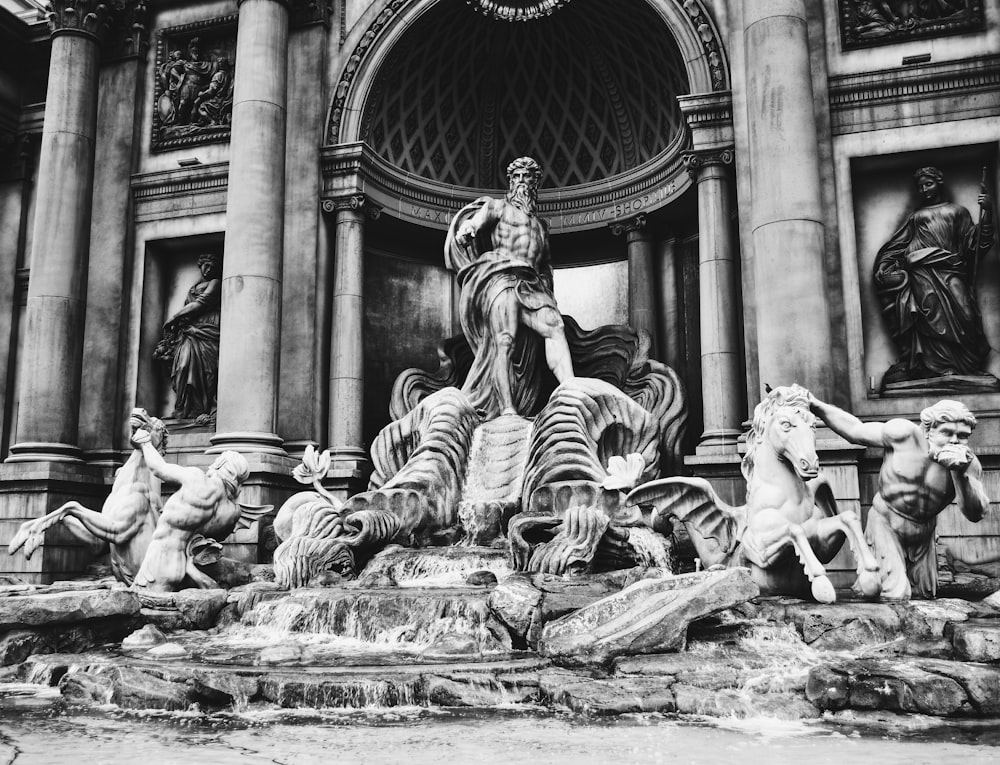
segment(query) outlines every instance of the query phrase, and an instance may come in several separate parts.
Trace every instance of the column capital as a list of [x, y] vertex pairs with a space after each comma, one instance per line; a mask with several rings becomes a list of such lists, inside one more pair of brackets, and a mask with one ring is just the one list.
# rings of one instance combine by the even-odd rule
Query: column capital
[[111, 27], [114, 13], [118, 8], [119, 3], [102, 0], [50, 0], [49, 9], [45, 15], [52, 37], [62, 34], [74, 34], [89, 37], [98, 42], [103, 42]]
[[333, 13], [332, 0], [290, 0], [290, 24], [293, 28], [317, 24], [321, 24], [328, 27]]
[[112, 60], [135, 58], [144, 58], [149, 46], [148, 35], [148, 3], [144, 0], [136, 0], [132, 2], [123, 2], [119, 0], [115, 5], [115, 10], [106, 40], [105, 51], [105, 58]]
[[691, 179], [698, 180], [704, 169], [710, 166], [728, 166], [734, 163], [734, 151], [732, 147], [725, 147], [713, 149], [692, 150], [681, 153], [682, 161]]
[[647, 216], [643, 212], [631, 218], [614, 222], [608, 225], [613, 235], [618, 236], [625, 234], [630, 242], [637, 238], [647, 237], [647, 233], [645, 230], [647, 222]]
[[[293, 0], [270, 0], [270, 1], [282, 6], [288, 8], [292, 5]], [[244, 4], [248, 0], [237, 0], [237, 6], [238, 8]]]
[[374, 203], [363, 193], [356, 193], [338, 197], [325, 199], [322, 202], [322, 211], [327, 214], [334, 214], [345, 211], [354, 211], [360, 214], [366, 214], [373, 220], [377, 220], [381, 215], [382, 207]]

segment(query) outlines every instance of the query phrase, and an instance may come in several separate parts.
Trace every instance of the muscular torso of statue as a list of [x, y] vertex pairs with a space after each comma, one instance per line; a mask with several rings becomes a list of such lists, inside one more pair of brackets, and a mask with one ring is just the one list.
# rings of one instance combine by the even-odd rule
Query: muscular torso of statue
[[919, 523], [929, 523], [955, 498], [955, 490], [949, 470], [929, 457], [927, 446], [918, 429], [914, 427], [912, 434], [892, 442], [887, 446], [879, 478], [880, 496], [887, 506], [903, 517]]
[[547, 231], [544, 222], [536, 216], [528, 214], [516, 206], [503, 200], [495, 200], [498, 221], [491, 235], [492, 248], [498, 254], [524, 263], [537, 272], [542, 273], [545, 266], [547, 250]]

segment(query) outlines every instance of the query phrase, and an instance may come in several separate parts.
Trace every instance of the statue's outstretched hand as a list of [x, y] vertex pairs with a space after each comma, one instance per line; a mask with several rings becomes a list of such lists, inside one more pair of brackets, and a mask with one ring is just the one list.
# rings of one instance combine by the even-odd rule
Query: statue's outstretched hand
[[139, 428], [132, 435], [130, 439], [131, 444], [136, 448], [140, 448], [143, 444], [151, 442], [151, 435], [149, 431]]
[[476, 235], [476, 230], [473, 224], [469, 222], [464, 222], [459, 228], [456, 237], [457, 240], [461, 246], [466, 247], [472, 243]]

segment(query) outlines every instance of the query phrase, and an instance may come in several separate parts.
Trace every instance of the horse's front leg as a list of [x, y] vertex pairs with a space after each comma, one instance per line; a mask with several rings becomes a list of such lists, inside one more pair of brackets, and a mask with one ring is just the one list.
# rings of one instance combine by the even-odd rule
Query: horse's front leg
[[40, 518], [24, 522], [8, 546], [9, 553], [13, 554], [22, 547], [26, 558], [30, 558], [37, 548], [43, 543], [45, 532], [61, 522], [75, 537], [93, 548], [104, 547], [101, 539], [91, 533], [82, 525], [73, 521], [74, 512], [94, 513], [75, 501], [70, 501], [53, 511]]
[[871, 550], [865, 540], [864, 533], [856, 513], [848, 510], [835, 515], [810, 520], [805, 526], [810, 537], [818, 548], [830, 550], [830, 560], [842, 546], [845, 537], [855, 555], [857, 563], [857, 578], [854, 589], [865, 598], [875, 598], [880, 594], [881, 589], [878, 564]]
[[811, 548], [807, 534], [800, 525], [789, 522], [781, 513], [774, 509], [767, 509], [758, 512], [751, 520], [744, 538], [744, 548], [746, 557], [753, 563], [765, 569], [772, 567], [790, 545], [793, 549], [811, 584], [812, 595], [818, 602], [831, 603], [836, 600], [835, 591], [822, 565]]

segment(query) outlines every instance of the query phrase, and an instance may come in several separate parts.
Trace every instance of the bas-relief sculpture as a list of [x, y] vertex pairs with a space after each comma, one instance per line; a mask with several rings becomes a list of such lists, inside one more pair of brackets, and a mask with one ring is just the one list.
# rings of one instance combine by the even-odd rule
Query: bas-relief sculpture
[[[636, 530], [646, 522], [638, 510], [626, 508], [622, 489], [675, 468], [686, 409], [681, 383], [673, 370], [648, 358], [649, 338], [619, 325], [584, 332], [571, 318], [561, 316], [553, 296], [547, 225], [534, 210], [542, 169], [526, 156], [508, 166], [509, 191], [503, 199], [481, 198], [462, 209], [453, 220], [445, 243], [445, 260], [460, 282], [463, 336], [444, 343], [442, 367], [434, 373], [407, 369], [395, 382], [390, 410], [395, 420], [378, 435], [371, 448], [373, 471], [368, 490], [339, 505], [317, 491], [297, 494], [280, 509], [275, 527], [283, 542], [275, 553], [275, 571], [285, 586], [303, 586], [319, 571], [302, 557], [303, 551], [321, 549], [354, 566], [390, 541], [411, 545], [510, 545], [512, 561], [520, 569], [539, 567], [558, 574], [644, 560], [667, 561], [669, 541], [653, 529]], [[618, 458], [630, 458], [635, 480], [627, 484], [607, 484]], [[301, 481], [314, 473], [314, 452], [303, 466]], [[352, 553], [334, 553], [338, 542]]]
[[815, 418], [810, 410], [811, 394], [800, 386], [774, 388], [755, 409], [742, 469], [747, 485], [747, 504], [736, 508], [725, 504], [705, 479], [674, 477], [648, 483], [633, 490], [625, 501], [630, 504], [655, 507], [657, 513], [684, 523], [704, 566], [748, 566], [763, 593], [805, 594], [808, 590], [818, 602], [833, 603], [837, 596], [822, 564], [830, 562], [848, 540], [858, 560], [857, 589], [868, 598], [879, 595], [879, 566], [865, 542], [859, 517], [852, 510], [839, 510], [830, 485], [820, 471], [815, 438]]
[[869, 511], [865, 534], [878, 559], [883, 597], [909, 599], [912, 594], [932, 598], [936, 595], [938, 571], [934, 536], [937, 516], [953, 501], [968, 520], [979, 523], [990, 503], [984, 491], [982, 466], [967, 444], [977, 420], [961, 402], [944, 400], [921, 411], [919, 426], [905, 419], [892, 419], [886, 422], [864, 422], [835, 406], [809, 396], [810, 408], [835, 432], [853, 443], [884, 449], [884, 456], [878, 480], [878, 492]]
[[221, 258], [214, 253], [199, 256], [198, 265], [203, 277], [188, 291], [184, 306], [163, 324], [164, 336], [154, 351], [154, 358], [170, 366], [171, 386], [175, 394], [175, 405], [173, 416], [179, 419], [195, 418], [197, 424], [209, 424], [215, 420], [217, 398], [221, 300]]
[[981, 30], [985, 28], [983, 0], [839, 0], [841, 39], [844, 50], [888, 44], [914, 39]]
[[979, 196], [980, 216], [977, 224], [965, 207], [944, 200], [943, 174], [934, 167], [919, 168], [914, 177], [925, 204], [910, 215], [877, 254], [874, 266], [874, 283], [886, 325], [902, 356], [883, 376], [882, 393], [896, 396], [920, 390], [988, 391], [1000, 388], [998, 380], [984, 371], [990, 349], [976, 297], [976, 276], [979, 260], [992, 248], [994, 231], [991, 199], [983, 188]]
[[155, 90], [154, 126], [152, 146], [153, 150], [164, 150], [192, 144], [228, 138], [232, 119], [235, 30], [231, 21], [224, 19], [211, 22], [205, 22], [161, 31], [157, 51]]

